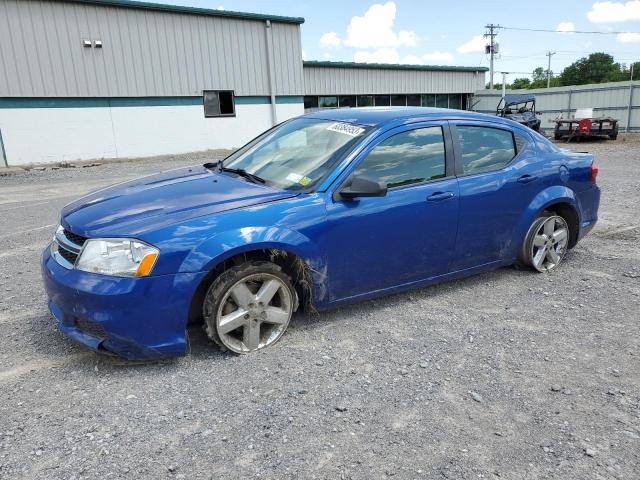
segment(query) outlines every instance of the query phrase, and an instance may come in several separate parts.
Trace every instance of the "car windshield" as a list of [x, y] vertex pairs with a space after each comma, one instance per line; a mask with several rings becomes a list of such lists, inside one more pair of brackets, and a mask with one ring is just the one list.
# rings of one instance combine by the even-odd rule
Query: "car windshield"
[[304, 118], [300, 118], [286, 122], [263, 134], [224, 160], [223, 168], [246, 172], [263, 180], [269, 185], [288, 190], [311, 190], [330, 173], [334, 165], [365, 135], [370, 128], [343, 122]]

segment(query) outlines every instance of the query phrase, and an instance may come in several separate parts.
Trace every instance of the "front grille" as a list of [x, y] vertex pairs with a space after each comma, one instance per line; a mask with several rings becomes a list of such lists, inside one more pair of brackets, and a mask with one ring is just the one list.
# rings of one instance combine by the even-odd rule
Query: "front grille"
[[81, 318], [76, 318], [76, 327], [84, 333], [91, 336], [101, 339], [107, 338], [107, 333], [103, 326], [96, 322], [89, 320]]
[[59, 244], [58, 245], [58, 253], [66, 260], [73, 265], [76, 261], [78, 256], [78, 254], [68, 250]]
[[54, 240], [54, 245], [52, 249], [54, 256], [60, 264], [68, 268], [70, 268], [74, 266], [77, 259], [87, 238], [76, 234], [66, 229], [59, 229], [56, 233]]
[[87, 238], [76, 234], [64, 228], [63, 232], [65, 237], [70, 241], [79, 246], [83, 246]]

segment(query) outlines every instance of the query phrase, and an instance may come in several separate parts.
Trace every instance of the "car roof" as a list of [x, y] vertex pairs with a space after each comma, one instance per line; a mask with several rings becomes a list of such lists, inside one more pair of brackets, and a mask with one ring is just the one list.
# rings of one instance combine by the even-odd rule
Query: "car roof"
[[535, 95], [531, 94], [507, 94], [504, 96], [505, 106], [513, 105], [521, 103], [526, 103], [531, 101], [535, 101]]
[[498, 123], [508, 123], [496, 116], [467, 111], [442, 108], [420, 107], [360, 107], [354, 108], [326, 109], [305, 115], [306, 118], [314, 118], [326, 120], [330, 120], [377, 127], [392, 123], [401, 123], [408, 120], [422, 120], [426, 121], [433, 120], [464, 119], [470, 120], [491, 121]]

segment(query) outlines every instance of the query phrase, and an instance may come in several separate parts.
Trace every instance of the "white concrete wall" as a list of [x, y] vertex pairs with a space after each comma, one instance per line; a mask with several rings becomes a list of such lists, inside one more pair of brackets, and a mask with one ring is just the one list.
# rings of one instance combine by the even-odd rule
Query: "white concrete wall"
[[[56, 108], [12, 108], [0, 109], [0, 125], [7, 159], [9, 166], [107, 158], [126, 158], [185, 153], [210, 149], [227, 148], [238, 148], [272, 125], [270, 104], [236, 105], [236, 117], [205, 118], [202, 105], [173, 106]], [[303, 103], [276, 105], [278, 122], [304, 114]]]

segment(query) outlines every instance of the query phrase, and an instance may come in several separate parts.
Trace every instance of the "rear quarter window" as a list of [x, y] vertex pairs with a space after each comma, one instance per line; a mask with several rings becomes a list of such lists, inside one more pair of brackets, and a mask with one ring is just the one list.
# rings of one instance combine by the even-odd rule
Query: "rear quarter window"
[[510, 131], [496, 128], [477, 126], [456, 126], [462, 151], [462, 161], [463, 173], [467, 174], [471, 174], [497, 170], [502, 168], [508, 164], [517, 155], [516, 144], [513, 133]]

